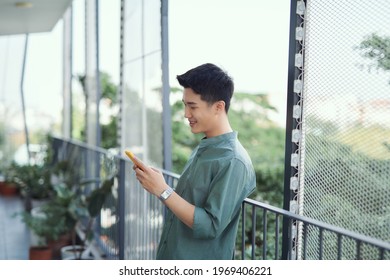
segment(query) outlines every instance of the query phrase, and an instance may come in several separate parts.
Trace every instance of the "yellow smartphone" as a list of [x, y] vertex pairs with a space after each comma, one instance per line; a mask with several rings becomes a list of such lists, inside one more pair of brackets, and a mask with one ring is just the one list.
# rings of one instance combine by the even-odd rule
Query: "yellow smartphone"
[[129, 150], [125, 150], [125, 154], [131, 159], [135, 166], [137, 166], [139, 169], [144, 170], [145, 170], [145, 166], [143, 162], [139, 159], [135, 157], [133, 153]]
[[134, 155], [131, 151], [127, 150], [125, 150], [125, 154], [132, 160], [135, 165], [136, 163], [134, 157]]

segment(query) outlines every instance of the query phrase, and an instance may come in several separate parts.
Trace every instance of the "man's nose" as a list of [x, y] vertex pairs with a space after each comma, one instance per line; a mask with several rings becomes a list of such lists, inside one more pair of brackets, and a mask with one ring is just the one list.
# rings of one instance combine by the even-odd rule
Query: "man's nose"
[[191, 114], [189, 108], [186, 107], [185, 110], [185, 115], [184, 113], [185, 118], [190, 118], [191, 116]]

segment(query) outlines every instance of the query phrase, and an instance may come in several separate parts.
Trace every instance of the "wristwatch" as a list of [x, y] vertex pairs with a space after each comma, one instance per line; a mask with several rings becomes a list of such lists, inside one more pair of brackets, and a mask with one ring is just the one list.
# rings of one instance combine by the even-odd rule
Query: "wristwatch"
[[169, 197], [174, 191], [170, 186], [169, 188], [165, 190], [165, 191], [161, 193], [159, 198], [160, 198], [161, 201], [164, 201], [168, 199]]

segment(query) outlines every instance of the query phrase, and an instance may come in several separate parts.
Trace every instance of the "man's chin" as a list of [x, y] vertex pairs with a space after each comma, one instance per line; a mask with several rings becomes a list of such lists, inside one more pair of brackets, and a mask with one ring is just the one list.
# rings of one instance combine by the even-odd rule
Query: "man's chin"
[[200, 131], [195, 128], [191, 127], [191, 132], [194, 134], [198, 134], [203, 132], [201, 131]]

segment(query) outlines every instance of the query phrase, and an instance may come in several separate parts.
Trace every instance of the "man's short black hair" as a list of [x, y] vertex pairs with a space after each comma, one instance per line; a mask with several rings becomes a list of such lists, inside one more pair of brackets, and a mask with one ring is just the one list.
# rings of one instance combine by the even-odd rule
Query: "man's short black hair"
[[221, 100], [225, 102], [225, 111], [228, 112], [230, 105], [230, 101], [232, 97], [234, 90], [234, 84], [232, 78], [223, 70], [217, 66], [211, 63], [206, 63], [189, 70], [185, 73], [181, 75], [177, 75], [177, 79], [180, 85], [186, 88], [190, 88], [196, 93], [201, 95], [201, 99], [207, 103], [212, 104], [216, 102]]

